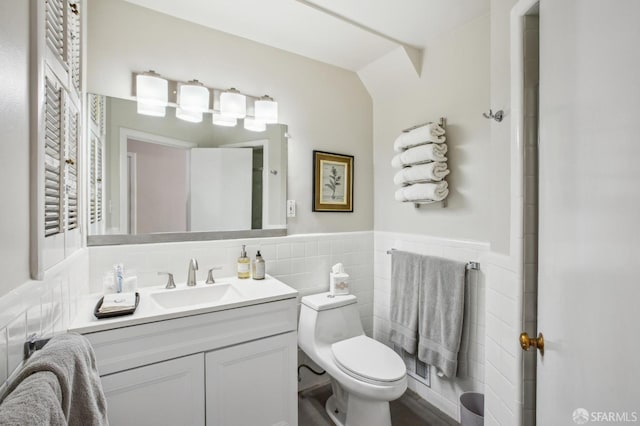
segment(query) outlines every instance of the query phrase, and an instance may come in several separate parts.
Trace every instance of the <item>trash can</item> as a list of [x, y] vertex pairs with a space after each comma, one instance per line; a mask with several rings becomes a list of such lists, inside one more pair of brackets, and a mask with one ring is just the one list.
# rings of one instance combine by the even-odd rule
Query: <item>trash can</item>
[[472, 392], [466, 392], [460, 395], [460, 414], [461, 426], [483, 426], [484, 422], [484, 396], [482, 393]]

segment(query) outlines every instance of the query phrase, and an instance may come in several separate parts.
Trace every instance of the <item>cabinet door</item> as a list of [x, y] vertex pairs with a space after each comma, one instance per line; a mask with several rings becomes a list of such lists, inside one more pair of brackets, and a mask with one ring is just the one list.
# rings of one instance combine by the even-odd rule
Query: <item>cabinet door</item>
[[129, 370], [102, 377], [102, 383], [107, 401], [108, 417], [111, 426], [128, 425], [204, 425], [205, 408], [204, 397], [204, 354], [196, 354]]
[[206, 353], [206, 417], [208, 426], [228, 426], [297, 425], [296, 332], [283, 334]]

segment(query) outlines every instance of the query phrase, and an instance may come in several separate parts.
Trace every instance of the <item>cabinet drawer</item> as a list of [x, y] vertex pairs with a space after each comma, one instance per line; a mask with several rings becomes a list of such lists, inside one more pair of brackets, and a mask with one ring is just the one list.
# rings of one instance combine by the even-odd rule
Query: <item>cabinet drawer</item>
[[96, 354], [98, 369], [101, 376], [149, 364], [200, 352], [208, 351], [260, 338], [296, 330], [297, 326], [297, 315], [296, 298], [186, 317], [104, 331], [84, 334], [90, 341]]

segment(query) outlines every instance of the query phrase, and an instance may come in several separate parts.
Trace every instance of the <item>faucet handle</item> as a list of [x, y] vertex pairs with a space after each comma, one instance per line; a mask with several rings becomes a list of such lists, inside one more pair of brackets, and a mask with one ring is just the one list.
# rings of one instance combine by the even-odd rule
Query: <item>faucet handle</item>
[[158, 275], [167, 275], [168, 277], [168, 279], [165, 289], [175, 289], [176, 287], [173, 274], [168, 272], [158, 272]]
[[216, 270], [220, 270], [223, 268], [220, 266], [209, 268], [207, 278], [205, 282], [207, 284], [214, 284], [215, 282], [215, 280], [213, 276], [213, 271]]

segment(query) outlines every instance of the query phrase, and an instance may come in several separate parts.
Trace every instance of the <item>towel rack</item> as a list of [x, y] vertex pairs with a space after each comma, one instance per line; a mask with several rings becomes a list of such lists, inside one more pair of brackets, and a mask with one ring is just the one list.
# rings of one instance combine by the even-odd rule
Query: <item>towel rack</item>
[[[440, 202], [442, 203], [442, 208], [446, 208], [448, 205], [446, 197], [445, 199], [439, 201], [433, 200], [417, 200], [411, 201], [414, 205], [415, 208], [419, 208], [423, 204], [432, 204]], [[402, 130], [402, 133], [407, 133], [411, 131], [434, 123], [431, 121], [428, 122], [422, 123]], [[438, 124], [445, 129], [446, 125], [446, 117], [440, 117]]]
[[27, 341], [24, 344], [24, 358], [25, 360], [31, 357], [36, 351], [41, 349], [48, 343], [50, 339], [48, 338], [41, 339], [37, 339], [35, 334], [29, 336]]
[[[430, 121], [431, 122], [427, 122], [410, 127], [402, 130], [402, 133], [407, 133], [418, 128], [426, 126], [434, 123]], [[439, 125], [444, 128], [446, 125], [446, 119], [445, 117], [441, 117], [438, 122]]]
[[[469, 261], [468, 263], [467, 261], [466, 268], [468, 270], [480, 270], [480, 263], [476, 261]], [[393, 248], [391, 249], [386, 251], [387, 254], [390, 254], [397, 249]]]

